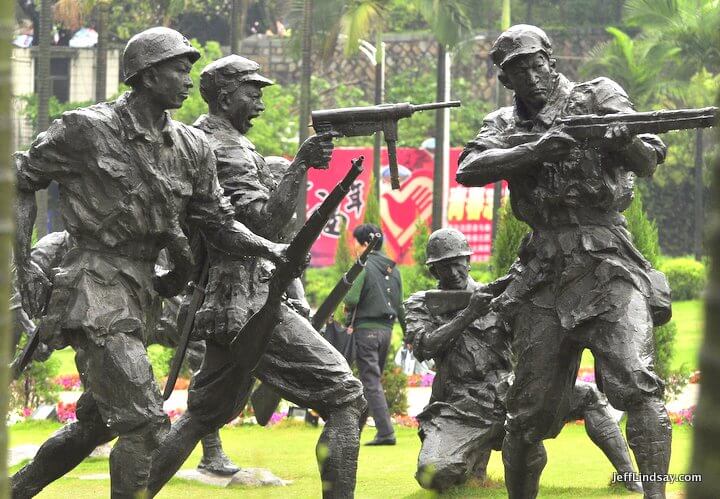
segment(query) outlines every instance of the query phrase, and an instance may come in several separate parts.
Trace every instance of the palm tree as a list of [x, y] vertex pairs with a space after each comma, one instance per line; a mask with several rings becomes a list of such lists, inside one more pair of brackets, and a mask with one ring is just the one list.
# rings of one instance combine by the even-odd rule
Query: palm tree
[[645, 39], [634, 39], [619, 29], [610, 27], [606, 31], [612, 36], [611, 40], [595, 47], [589, 54], [590, 59], [581, 69], [581, 73], [585, 76], [595, 76], [602, 75], [607, 76], [619, 83], [626, 91], [641, 110], [657, 100], [658, 93], [678, 85], [676, 80], [669, 78], [668, 66], [674, 65], [680, 52], [680, 48], [653, 43]]
[[[13, 211], [14, 185], [10, 159], [12, 143], [12, 128], [6, 125], [0, 129], [0, 156], [7, 159], [2, 162], [3, 170], [0, 174], [0, 191], [2, 195], [2, 202], [0, 206], [0, 261], [5, 269], [0, 272], [0, 301], [5, 304], [9, 303], [10, 295], [10, 267], [13, 230]], [[0, 66], [0, 115], [4, 124], [11, 124], [11, 67], [9, 63], [11, 56], [11, 40], [12, 30], [5, 29], [0, 46], [0, 59], [5, 63]], [[11, 317], [7, 306], [2, 306], [0, 310], [0, 343], [0, 386], [7, 387], [9, 383], [8, 365], [10, 360], [9, 343], [8, 339], [11, 333]], [[7, 465], [7, 427], [4, 423], [0, 428], [0, 497], [9, 497]], [[14, 2], [10, 0], [3, 0], [0, 4], [0, 19], [3, 25], [11, 26], [14, 20]], [[8, 403], [7, 390], [4, 396], [0, 398], [0, 421], [6, 421]]]
[[[650, 44], [659, 47], [676, 47], [680, 50], [672, 71], [677, 79], [686, 81], [693, 75], [707, 68], [714, 73], [720, 73], [720, 0], [629, 0], [624, 7], [627, 24], [642, 27], [644, 36]], [[695, 182], [694, 251], [696, 259], [702, 259], [702, 232], [704, 224], [703, 201], [704, 188], [703, 179], [703, 131], [699, 128], [696, 132], [694, 171]], [[687, 102], [679, 102], [683, 107], [687, 106]]]

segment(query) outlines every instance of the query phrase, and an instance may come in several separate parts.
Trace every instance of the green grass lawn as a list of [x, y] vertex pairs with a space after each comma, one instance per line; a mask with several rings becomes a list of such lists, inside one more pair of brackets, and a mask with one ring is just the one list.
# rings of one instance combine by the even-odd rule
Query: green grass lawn
[[[699, 299], [689, 301], [673, 302], [673, 319], [677, 325], [678, 329], [675, 346], [675, 352], [671, 365], [671, 369], [678, 369], [684, 364], [692, 371], [698, 370], [698, 355], [700, 346], [702, 342], [704, 324], [703, 317], [703, 302]], [[593, 357], [587, 349], [583, 354], [581, 367], [593, 367]]]
[[[314, 456], [314, 448], [319, 429], [291, 423], [272, 428], [249, 426], [222, 429], [222, 438], [227, 452], [240, 466], [268, 468], [283, 479], [294, 480], [288, 487], [259, 489], [250, 488], [226, 489], [196, 484], [185, 480], [173, 479], [157, 497], [162, 498], [217, 498], [241, 496], [251, 498], [272, 498], [279, 497], [312, 498], [320, 496], [320, 483]], [[608, 485], [613, 469], [602, 453], [591, 443], [582, 425], [568, 424], [557, 439], [546, 441], [548, 463], [542, 477], [540, 497], [553, 498], [616, 497], [631, 495], [621, 488]], [[394, 447], [361, 447], [356, 494], [358, 498], [425, 498], [436, 497], [419, 488], [413, 477], [419, 448], [419, 442], [415, 429], [397, 428], [398, 445]], [[49, 486], [37, 497], [82, 499], [108, 496], [109, 480], [83, 480], [80, 476], [108, 472], [107, 459], [88, 459], [68, 475]], [[489, 485], [481, 487], [477, 485], [462, 487], [447, 493], [447, 497], [506, 497], [500, 453], [494, 452], [489, 465]], [[675, 425], [670, 472], [685, 473], [689, 465], [692, 427]], [[10, 428], [11, 445], [41, 442], [60, 426], [52, 423], [21, 423]], [[193, 468], [200, 459], [200, 450], [198, 446], [184, 467]], [[682, 484], [668, 485], [668, 492], [681, 492]], [[374, 431], [363, 433], [363, 441], [371, 440]]]
[[[673, 302], [673, 318], [676, 322], [678, 327], [678, 335], [676, 340], [675, 355], [672, 364], [672, 368], [678, 368], [684, 363], [693, 371], [697, 369], [698, 363], [697, 357], [703, 334], [703, 303], [699, 300]], [[72, 373], [76, 372], [74, 361], [74, 351], [69, 347], [52, 354], [61, 360], [60, 374]], [[393, 347], [399, 346], [402, 340], [402, 331], [397, 323], [393, 332]], [[582, 367], [590, 367], [594, 364], [589, 350], [583, 353]]]

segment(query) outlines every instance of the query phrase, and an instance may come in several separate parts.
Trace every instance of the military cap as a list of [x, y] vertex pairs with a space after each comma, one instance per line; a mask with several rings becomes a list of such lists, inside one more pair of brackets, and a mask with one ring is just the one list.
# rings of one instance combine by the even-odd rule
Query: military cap
[[233, 54], [217, 60], [205, 67], [201, 74], [200, 81], [200, 87], [201, 93], [207, 102], [209, 98], [215, 98], [219, 90], [223, 89], [227, 90], [236, 88], [240, 83], [249, 82], [256, 84], [261, 87], [272, 85], [273, 81], [259, 74], [260, 65], [256, 62], [238, 55]]
[[200, 54], [181, 33], [170, 28], [164, 27], [154, 27], [138, 33], [129, 40], [123, 52], [123, 62], [124, 80], [127, 84], [141, 71], [161, 62], [183, 55], [188, 56], [193, 63], [199, 59]]
[[513, 59], [521, 55], [532, 54], [539, 52], [543, 52], [549, 57], [552, 53], [552, 48], [550, 40], [544, 31], [536, 26], [523, 24], [519, 24], [511, 27], [500, 35], [496, 40], [491, 48], [490, 53], [494, 63], [501, 68]]

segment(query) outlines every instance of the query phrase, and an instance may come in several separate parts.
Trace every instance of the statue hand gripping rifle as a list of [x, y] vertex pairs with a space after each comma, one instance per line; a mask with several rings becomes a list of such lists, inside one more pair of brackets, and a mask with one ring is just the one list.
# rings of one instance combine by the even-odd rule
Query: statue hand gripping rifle
[[[490, 51], [502, 82], [515, 92], [514, 105], [488, 114], [477, 137], [468, 143], [461, 157], [457, 177], [461, 184], [476, 186], [504, 179], [509, 183], [512, 212], [534, 229], [519, 250], [521, 268], [507, 288], [494, 302], [511, 320], [517, 358], [516, 381], [508, 394], [508, 431], [503, 444], [506, 484], [510, 498], [535, 497], [546, 458], [541, 440], [557, 436], [569, 407], [579, 357], [583, 349], [590, 348], [596, 361], [599, 384], [613, 406], [628, 412], [627, 438], [642, 474], [667, 473], [672, 429], [662, 399], [664, 385], [653, 370], [653, 327], [670, 319], [669, 287], [663, 275], [655, 270], [633, 246], [622, 213], [632, 201], [634, 176], [650, 176], [664, 159], [667, 148], [657, 136], [637, 132], [708, 125], [716, 121], [717, 110], [667, 112], [659, 115], [636, 113], [622, 88], [606, 77], [576, 84], [555, 71], [551, 43], [542, 29], [518, 24], [501, 34]], [[650, 481], [642, 483], [647, 497], [664, 497], [664, 484]], [[517, 134], [540, 134], [539, 140], [525, 136]]]

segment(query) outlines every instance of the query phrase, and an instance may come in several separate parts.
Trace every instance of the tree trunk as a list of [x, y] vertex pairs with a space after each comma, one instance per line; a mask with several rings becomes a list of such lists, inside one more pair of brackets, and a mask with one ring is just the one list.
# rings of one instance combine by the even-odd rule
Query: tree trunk
[[95, 86], [95, 102], [101, 102], [107, 100], [107, 48], [108, 40], [107, 25], [109, 5], [104, 2], [99, 2], [95, 8], [98, 38], [96, 49]]
[[[446, 124], [445, 115], [445, 109], [437, 109], [436, 113], [435, 142], [433, 184], [432, 221], [432, 230], [435, 231], [443, 227], [444, 202], [446, 169], [445, 158], [445, 128]], [[446, 88], [449, 83], [447, 76], [447, 61], [448, 57], [447, 48], [444, 44], [438, 42], [438, 47], [436, 77], [436, 102], [444, 101], [447, 93]]]
[[697, 261], [701, 261], [703, 254], [703, 240], [704, 218], [704, 205], [703, 158], [703, 129], [699, 128], [696, 132], [694, 164], [694, 243], [694, 254]]
[[[36, 91], [38, 107], [37, 116], [36, 134], [46, 130], [49, 125], [49, 101], [51, 93], [50, 68], [51, 49], [50, 44], [52, 25], [52, 0], [41, 0], [38, 53], [36, 58], [37, 70]], [[37, 194], [37, 209], [36, 226], [38, 239], [47, 233], [48, 207], [47, 191], [43, 190]]]
[[242, 40], [244, 37], [244, 31], [248, 6], [248, 0], [232, 0], [230, 35], [230, 43], [231, 53], [240, 55], [241, 50]]
[[[308, 124], [310, 121], [310, 109], [311, 105], [310, 101], [312, 68], [312, 22], [313, 4], [312, 0], [305, 0], [303, 8], [302, 35], [301, 85], [300, 91], [299, 114], [299, 144], [302, 144], [309, 136]], [[296, 208], [298, 229], [305, 223], [306, 216], [307, 189], [303, 187], [299, 190]], [[304, 175], [301, 181], [306, 184], [306, 175]]]
[[[12, 142], [11, 95], [11, 44], [14, 22], [14, 2], [10, 0], [2, 0], [0, 11], [4, 28], [0, 45], [0, 114], [0, 157], [5, 158], [0, 164], [0, 230], [0, 264], [3, 268], [0, 272], [0, 303], [8, 305], [10, 297], [10, 267], [13, 238], [14, 173], [10, 159]], [[10, 361], [11, 314], [7, 306], [0, 306], [0, 385], [3, 389], [0, 393], [0, 429], [0, 497], [4, 498], [9, 497], [7, 466], [7, 451], [8, 441], [6, 420], [9, 394], [9, 375], [7, 367]]]
[[[709, 275], [709, 281], [705, 296], [705, 328], [704, 343], [700, 351], [700, 368], [702, 375], [699, 399], [694, 418], [694, 438], [692, 464], [688, 473], [699, 473], [702, 477], [702, 483], [687, 483], [687, 499], [707, 499], [720, 497], [720, 439], [720, 360], [720, 223], [720, 203], [714, 201], [711, 219], [716, 221], [710, 228], [708, 243], [711, 265]], [[714, 200], [720, 199], [720, 160], [716, 159], [715, 164], [712, 194]]]

